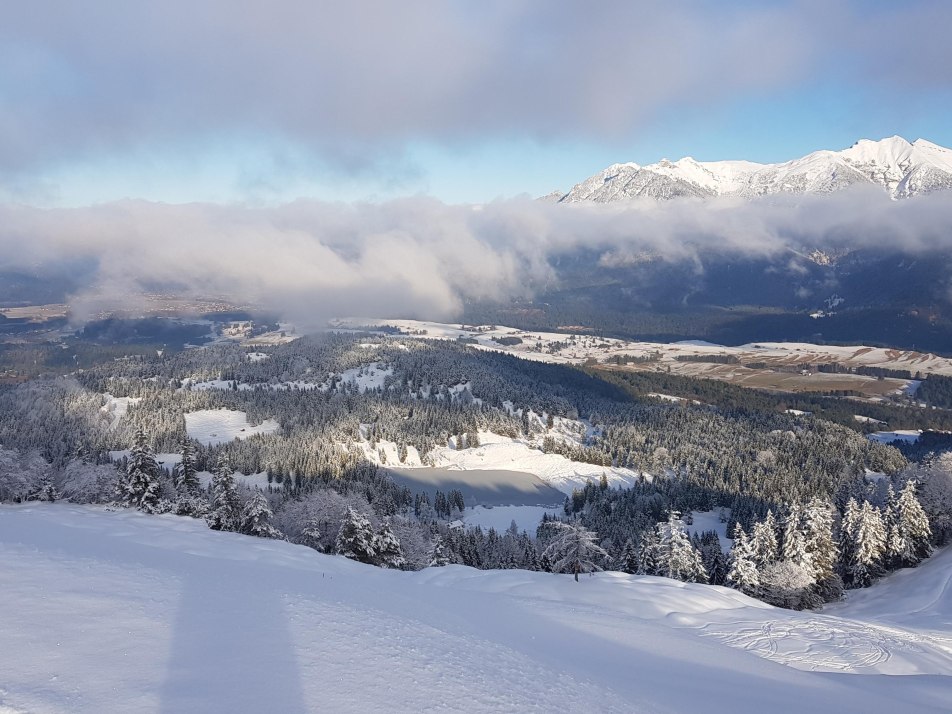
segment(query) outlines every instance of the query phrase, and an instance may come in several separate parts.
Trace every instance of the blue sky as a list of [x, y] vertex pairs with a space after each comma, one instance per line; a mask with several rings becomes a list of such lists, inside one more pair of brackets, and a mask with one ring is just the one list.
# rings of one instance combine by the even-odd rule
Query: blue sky
[[320, 3], [291, 0], [271, 5], [251, 0], [191, 4], [174, 0], [158, 5], [101, 2], [83, 7], [67, 2], [5, 8], [0, 35], [0, 199], [32, 204], [78, 206], [130, 197], [172, 202], [200, 201], [275, 204], [299, 197], [364, 202], [424, 193], [454, 204], [567, 188], [614, 161], [654, 162], [661, 158], [787, 160], [819, 148], [842, 149], [858, 139], [898, 135], [952, 145], [952, 57], [946, 33], [952, 22], [952, 8], [948, 2], [768, 2], [599, 3], [497, 2]]

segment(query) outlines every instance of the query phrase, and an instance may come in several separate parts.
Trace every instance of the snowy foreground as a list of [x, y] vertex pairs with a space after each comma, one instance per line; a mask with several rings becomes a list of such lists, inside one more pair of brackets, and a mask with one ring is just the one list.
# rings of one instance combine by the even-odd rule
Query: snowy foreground
[[952, 550], [947, 550], [913, 571], [902, 571], [822, 614], [780, 611], [726, 589], [613, 573], [581, 578], [519, 571], [485, 572], [454, 566], [413, 573], [381, 570], [285, 543], [211, 531], [191, 519], [59, 504], [0, 506], [0, 713], [51, 712], [557, 711], [640, 712], [948, 712], [952, 689]]

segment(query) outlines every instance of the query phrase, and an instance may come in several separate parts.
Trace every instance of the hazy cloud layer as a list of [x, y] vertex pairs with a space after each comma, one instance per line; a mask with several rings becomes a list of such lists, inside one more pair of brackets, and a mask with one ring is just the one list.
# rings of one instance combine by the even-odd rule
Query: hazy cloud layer
[[72, 302], [79, 311], [128, 306], [130, 297], [157, 286], [187, 297], [222, 297], [272, 308], [311, 328], [330, 317], [345, 315], [390, 316], [449, 319], [458, 315], [465, 300], [524, 298], [558, 278], [553, 259], [585, 248], [615, 265], [646, 254], [669, 260], [701, 260], [710, 255], [782, 256], [789, 248], [839, 250], [845, 247], [895, 248], [911, 253], [952, 248], [952, 201], [946, 193], [893, 202], [877, 189], [862, 188], [825, 196], [776, 197], [752, 201], [733, 200], [649, 202], [603, 205], [559, 205], [527, 200], [500, 201], [483, 206], [453, 206], [422, 198], [363, 205], [302, 201], [266, 210], [205, 204], [172, 205], [130, 201], [85, 208], [44, 210], [12, 205], [0, 206], [0, 269], [28, 269], [53, 262], [75, 261], [97, 266]]
[[952, 52], [944, 34], [952, 23], [952, 6], [947, 2], [909, 2], [893, 8], [880, 3], [794, 0], [779, 2], [551, 2], [547, 0], [431, 0], [346, 2], [234, 0], [135, 2], [117, 0], [86, 3], [53, 0], [5, 4], [0, 14], [0, 174], [10, 178], [63, 162], [166, 147], [200, 146], [212, 141], [268, 137], [310, 150], [317, 158], [354, 171], [400, 152], [409, 142], [424, 140], [449, 144], [488, 137], [564, 138], [590, 140], [623, 137], [662, 112], [695, 111], [736, 97], [770, 93], [834, 71], [857, 83], [948, 87]]

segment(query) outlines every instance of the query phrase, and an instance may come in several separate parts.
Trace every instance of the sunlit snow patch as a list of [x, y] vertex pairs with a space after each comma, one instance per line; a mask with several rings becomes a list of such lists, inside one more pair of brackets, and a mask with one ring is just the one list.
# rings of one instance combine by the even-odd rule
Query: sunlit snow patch
[[115, 428], [119, 422], [125, 415], [130, 405], [140, 402], [142, 398], [132, 397], [116, 397], [106, 392], [103, 396], [107, 401], [100, 409], [102, 413], [108, 415], [111, 419], [109, 429]]
[[881, 431], [868, 434], [866, 437], [873, 441], [884, 444], [890, 444], [895, 441], [900, 441], [908, 443], [914, 443], [918, 441], [922, 433], [921, 430], [898, 430], [894, 431]]
[[231, 441], [236, 438], [244, 439], [257, 434], [273, 434], [280, 428], [278, 422], [272, 419], [266, 419], [261, 424], [253, 426], [249, 423], [246, 412], [224, 409], [202, 410], [185, 414], [186, 429], [188, 436], [206, 445], [217, 445]]

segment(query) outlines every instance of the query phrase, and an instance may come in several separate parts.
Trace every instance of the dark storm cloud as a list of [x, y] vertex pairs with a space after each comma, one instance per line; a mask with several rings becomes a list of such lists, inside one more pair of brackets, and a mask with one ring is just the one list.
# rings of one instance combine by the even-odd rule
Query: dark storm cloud
[[[119, 0], [85, 3], [39, 2], [5, 4], [0, 14], [0, 173], [26, 173], [57, 163], [192, 142], [269, 137], [291, 142], [345, 171], [374, 166], [383, 154], [398, 154], [410, 141], [427, 140], [446, 144], [497, 137], [596, 139], [626, 137], [645, 121], [676, 109], [691, 111], [742, 95], [779, 89], [833, 68], [849, 67], [867, 77], [881, 71], [884, 59], [893, 78], [947, 79], [952, 60], [947, 43], [928, 39], [952, 21], [948, 3], [903, 3], [902, 15], [869, 10], [865, 3], [552, 2], [541, 0], [354, 2], [220, 0], [138, 3]], [[903, 52], [884, 52], [884, 47], [910, 46], [910, 17], [928, 41]]]

